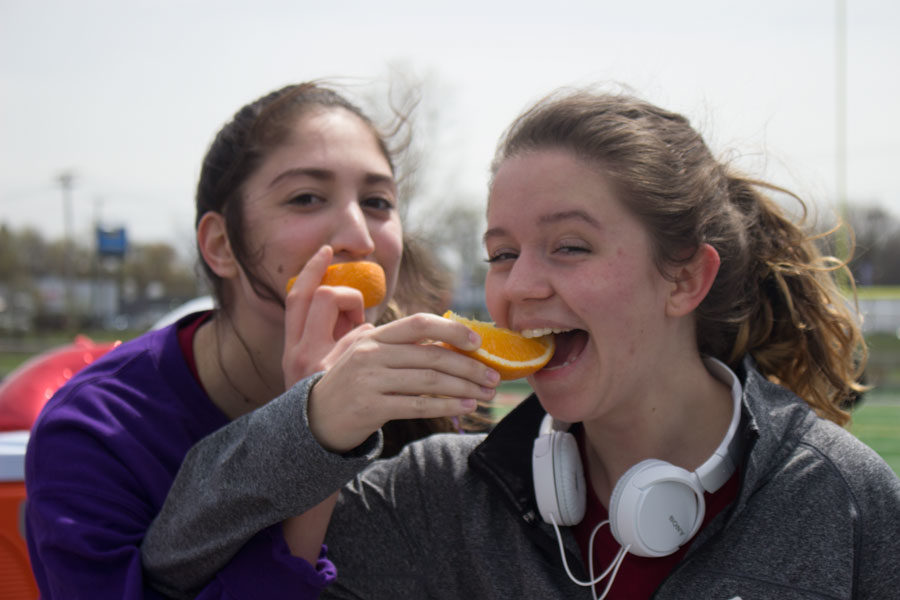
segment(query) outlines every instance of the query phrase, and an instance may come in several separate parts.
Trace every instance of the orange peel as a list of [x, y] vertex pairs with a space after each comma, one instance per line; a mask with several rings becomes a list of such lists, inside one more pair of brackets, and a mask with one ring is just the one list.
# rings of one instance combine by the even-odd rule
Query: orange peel
[[[339, 286], [351, 287], [360, 291], [363, 295], [364, 307], [368, 308], [378, 305], [384, 300], [386, 293], [386, 283], [384, 271], [379, 264], [369, 261], [354, 261], [330, 264], [320, 284], [320, 285]], [[289, 292], [296, 280], [296, 276], [287, 281], [286, 290]]]
[[525, 377], [537, 371], [549, 362], [555, 350], [555, 342], [552, 335], [535, 338], [527, 338], [514, 331], [496, 326], [492, 323], [465, 318], [451, 311], [446, 311], [442, 317], [462, 323], [479, 334], [482, 340], [482, 346], [473, 351], [464, 351], [444, 343], [441, 345], [476, 359], [499, 372], [502, 380], [511, 380]]

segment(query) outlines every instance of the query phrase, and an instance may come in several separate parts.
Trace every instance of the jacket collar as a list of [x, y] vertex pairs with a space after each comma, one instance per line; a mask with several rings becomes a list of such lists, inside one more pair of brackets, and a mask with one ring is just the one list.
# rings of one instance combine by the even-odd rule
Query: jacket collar
[[532, 467], [531, 463], [533, 443], [545, 412], [535, 394], [531, 394], [517, 406], [492, 429], [488, 436], [472, 453], [469, 458], [470, 466], [488, 480], [499, 492], [513, 512], [528, 523], [534, 523], [538, 516], [533, 486]]
[[751, 494], [767, 481], [771, 473], [782, 465], [795, 450], [806, 432], [812, 427], [817, 417], [808, 404], [789, 390], [766, 379], [758, 370], [753, 358], [747, 355], [742, 362], [738, 374], [743, 386], [743, 413], [739, 433], [743, 436], [745, 448], [740, 466], [742, 478], [741, 490], [738, 502], [739, 507], [746, 503]]

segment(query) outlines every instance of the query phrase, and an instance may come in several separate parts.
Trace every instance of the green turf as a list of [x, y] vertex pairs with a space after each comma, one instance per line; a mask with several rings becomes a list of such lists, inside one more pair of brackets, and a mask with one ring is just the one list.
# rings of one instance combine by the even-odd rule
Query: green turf
[[872, 393], [854, 412], [852, 421], [848, 428], [852, 433], [878, 453], [892, 468], [900, 476], [900, 397], [893, 395]]

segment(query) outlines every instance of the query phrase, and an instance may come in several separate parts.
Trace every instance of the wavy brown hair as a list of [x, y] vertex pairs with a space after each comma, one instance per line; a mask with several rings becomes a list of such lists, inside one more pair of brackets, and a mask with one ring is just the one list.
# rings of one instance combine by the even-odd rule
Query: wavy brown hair
[[[664, 266], [689, 261], [701, 244], [708, 243], [717, 250], [722, 263], [710, 291], [695, 313], [698, 349], [735, 367], [746, 354], [752, 355], [764, 376], [791, 389], [820, 415], [842, 425], [850, 419], [845, 408], [863, 388], [859, 382], [867, 355], [857, 312], [834, 281], [838, 271], [854, 289], [846, 262], [824, 254], [819, 248], [823, 236], [805, 231], [806, 206], [802, 199], [782, 188], [746, 177], [713, 156], [702, 137], [683, 116], [665, 110], [630, 95], [579, 90], [556, 93], [537, 103], [513, 122], [498, 146], [493, 173], [506, 158], [541, 148], [561, 148], [598, 167], [616, 183], [626, 207], [644, 223], [654, 243], [653, 257], [662, 272]], [[795, 223], [771, 197], [777, 193], [798, 201], [804, 218]]]

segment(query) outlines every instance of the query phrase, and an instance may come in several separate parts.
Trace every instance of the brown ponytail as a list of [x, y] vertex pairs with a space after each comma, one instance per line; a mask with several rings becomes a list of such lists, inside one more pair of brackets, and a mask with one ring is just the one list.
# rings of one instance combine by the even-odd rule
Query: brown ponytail
[[795, 199], [806, 213], [804, 201], [785, 190], [759, 181], [731, 177], [729, 186], [734, 196], [752, 200], [750, 221], [752, 246], [749, 250], [756, 263], [753, 271], [750, 312], [738, 325], [730, 357], [732, 361], [748, 353], [754, 357], [762, 373], [803, 397], [822, 416], [843, 425], [850, 419], [845, 407], [852, 397], [864, 388], [858, 382], [868, 356], [855, 308], [851, 309], [851, 300], [838, 287], [835, 276], [840, 273], [852, 287], [852, 278], [845, 262], [822, 254], [818, 246], [830, 233], [818, 236], [809, 235], [784, 216], [782, 209], [762, 191], [779, 192]]

